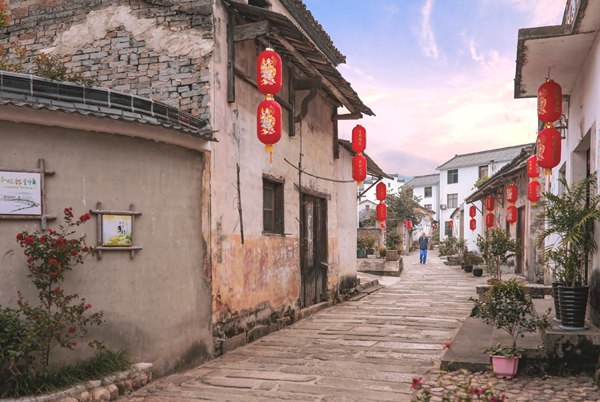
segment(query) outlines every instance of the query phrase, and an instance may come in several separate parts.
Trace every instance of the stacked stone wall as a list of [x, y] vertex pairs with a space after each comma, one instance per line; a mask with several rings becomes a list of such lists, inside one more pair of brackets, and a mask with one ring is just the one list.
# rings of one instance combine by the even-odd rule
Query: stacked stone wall
[[212, 0], [128, 0], [12, 0], [8, 8], [11, 20], [10, 25], [0, 37], [0, 43], [12, 59], [16, 57], [12, 51], [18, 45], [25, 47], [28, 56], [24, 65], [27, 73], [35, 73], [33, 57], [41, 52], [59, 56], [62, 62], [70, 71], [96, 80], [96, 85], [132, 93], [166, 103], [206, 120], [210, 118], [210, 65], [214, 43]]

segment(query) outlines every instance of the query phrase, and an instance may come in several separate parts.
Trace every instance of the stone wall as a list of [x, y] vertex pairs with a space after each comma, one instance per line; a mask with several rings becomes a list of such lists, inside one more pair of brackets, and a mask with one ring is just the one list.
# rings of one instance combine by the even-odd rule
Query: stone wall
[[7, 50], [21, 44], [27, 51], [28, 57], [24, 65], [28, 72], [34, 73], [33, 57], [41, 52], [59, 56], [64, 65], [73, 72], [97, 80], [97, 85], [128, 92], [161, 101], [207, 120], [210, 118], [210, 76], [209, 71], [214, 43], [213, 32], [212, 0], [155, 1], [151, 0], [91, 0], [83, 1], [61, 0], [11, 0], [8, 10], [11, 20], [10, 25], [0, 39], [0, 44]]

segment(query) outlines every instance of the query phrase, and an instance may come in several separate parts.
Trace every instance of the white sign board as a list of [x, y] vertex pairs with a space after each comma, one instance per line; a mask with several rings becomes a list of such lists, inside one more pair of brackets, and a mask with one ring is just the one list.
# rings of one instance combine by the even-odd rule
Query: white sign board
[[40, 173], [0, 171], [0, 215], [42, 215], [42, 210], [41, 177]]

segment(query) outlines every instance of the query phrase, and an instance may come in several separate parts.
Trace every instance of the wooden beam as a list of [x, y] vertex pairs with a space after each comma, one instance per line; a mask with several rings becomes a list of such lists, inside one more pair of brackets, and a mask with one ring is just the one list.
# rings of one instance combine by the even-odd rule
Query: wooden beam
[[339, 151], [338, 130], [338, 120], [336, 117], [338, 116], [336, 107], [334, 107], [333, 110], [332, 114], [333, 134], [333, 153], [334, 159], [339, 159]]
[[316, 76], [320, 77], [322, 81], [322, 85], [331, 91], [336, 98], [350, 111], [355, 114], [359, 112], [337, 88], [318, 71], [294, 46], [281, 35], [273, 30], [270, 35], [275, 38], [307, 69]]
[[236, 42], [254, 39], [260, 36], [267, 36], [270, 31], [270, 26], [269, 21], [265, 20], [266, 21], [259, 21], [259, 22], [240, 25], [235, 26], [233, 38], [234, 42]]
[[335, 121], [342, 120], [353, 120], [360, 119], [363, 117], [362, 113], [358, 112], [360, 113], [345, 114], [343, 115], [337, 115], [337, 114], [332, 117], [332, 119], [337, 120]]
[[295, 82], [296, 78], [295, 77], [295, 68], [292, 63], [292, 66], [288, 67], [289, 71], [288, 89], [289, 97], [291, 108], [289, 112], [289, 134], [290, 138], [295, 136], [295, 123], [294, 119], [295, 109]]

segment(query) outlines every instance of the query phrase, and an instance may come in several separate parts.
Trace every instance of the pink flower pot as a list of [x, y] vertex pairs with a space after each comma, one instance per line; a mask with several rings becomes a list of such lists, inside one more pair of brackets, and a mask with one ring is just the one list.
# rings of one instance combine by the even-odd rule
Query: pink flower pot
[[516, 357], [508, 357], [501, 356], [491, 355], [494, 373], [495, 373], [497, 378], [503, 378], [512, 379], [517, 372], [519, 360], [520, 356]]

